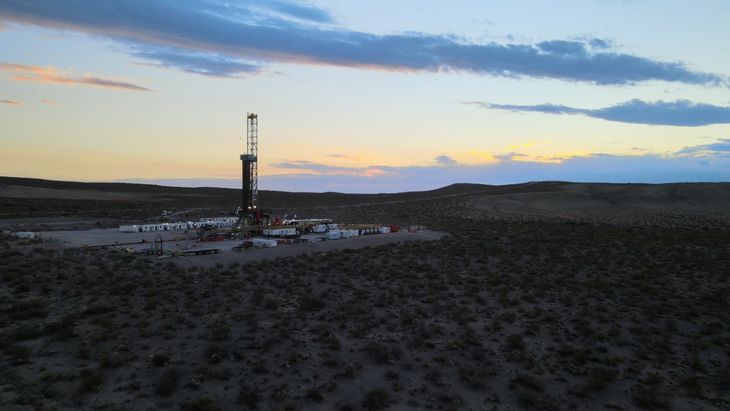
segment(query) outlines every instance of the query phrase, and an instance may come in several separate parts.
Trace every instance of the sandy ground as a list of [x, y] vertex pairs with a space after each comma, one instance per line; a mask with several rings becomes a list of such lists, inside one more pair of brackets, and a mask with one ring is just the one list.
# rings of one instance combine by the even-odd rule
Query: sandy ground
[[225, 265], [237, 262], [242, 263], [286, 257], [318, 252], [325, 252], [346, 249], [354, 249], [379, 246], [394, 243], [399, 243], [409, 241], [425, 241], [441, 239], [446, 234], [438, 231], [423, 230], [418, 232], [402, 232], [372, 235], [312, 243], [301, 243], [279, 246], [271, 248], [251, 249], [239, 251], [230, 251], [233, 246], [238, 245], [241, 241], [225, 241], [203, 246], [199, 242], [197, 248], [221, 248], [224, 252], [219, 254], [198, 256], [180, 257], [175, 257], [173, 261], [184, 267], [195, 266], [212, 266], [218, 263]]
[[42, 238], [61, 241], [63, 245], [70, 247], [113, 245], [117, 244], [122, 245], [129, 243], [138, 243], [144, 240], [147, 243], [152, 243], [158, 233], [164, 241], [178, 241], [185, 242], [185, 233], [177, 231], [134, 233], [123, 233], [119, 232], [118, 228], [109, 228], [107, 229], [75, 230], [63, 231], [42, 231], [37, 234]]

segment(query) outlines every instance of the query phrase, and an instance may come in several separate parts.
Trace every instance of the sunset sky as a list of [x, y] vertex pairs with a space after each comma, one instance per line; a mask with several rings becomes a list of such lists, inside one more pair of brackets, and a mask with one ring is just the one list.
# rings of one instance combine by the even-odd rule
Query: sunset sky
[[298, 191], [385, 192], [429, 189], [459, 182], [498, 184], [543, 180], [623, 182], [730, 181], [730, 24], [730, 2], [723, 0], [684, 1], [652, 0], [500, 1], [332, 0], [290, 1], [149, 0], [103, 1], [61, 0], [0, 0], [0, 175], [83, 181], [130, 181], [177, 185], [237, 187], [247, 111], [260, 115], [260, 188]]

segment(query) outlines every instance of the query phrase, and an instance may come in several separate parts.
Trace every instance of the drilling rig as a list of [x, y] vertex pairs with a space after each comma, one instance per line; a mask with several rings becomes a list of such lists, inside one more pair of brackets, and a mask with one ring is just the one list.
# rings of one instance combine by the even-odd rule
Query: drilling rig
[[258, 206], [258, 169], [257, 165], [258, 155], [258, 116], [254, 113], [248, 113], [247, 120], [246, 153], [239, 156], [242, 162], [242, 200], [239, 217], [239, 221], [242, 227], [249, 226], [258, 226], [268, 223], [268, 216]]

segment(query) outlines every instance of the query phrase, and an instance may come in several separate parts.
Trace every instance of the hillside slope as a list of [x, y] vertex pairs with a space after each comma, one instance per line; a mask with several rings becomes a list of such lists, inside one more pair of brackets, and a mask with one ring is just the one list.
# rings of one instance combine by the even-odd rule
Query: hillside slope
[[[618, 184], [552, 182], [533, 182], [509, 185], [456, 184], [428, 191], [381, 194], [307, 193], [260, 190], [260, 205], [278, 214], [296, 213], [341, 218], [350, 214], [362, 214], [362, 210], [375, 207], [384, 218], [397, 215], [406, 203], [411, 208], [427, 202], [458, 201], [460, 209], [477, 214], [509, 214], [577, 218], [630, 216], [645, 213], [663, 213], [725, 217], [730, 216], [730, 183]], [[240, 202], [240, 190], [208, 187], [188, 188], [126, 183], [81, 183], [7, 177], [0, 177], [0, 218], [50, 217], [61, 216], [125, 219], [149, 218], [159, 216], [161, 210], [199, 210], [205, 213], [232, 213]]]

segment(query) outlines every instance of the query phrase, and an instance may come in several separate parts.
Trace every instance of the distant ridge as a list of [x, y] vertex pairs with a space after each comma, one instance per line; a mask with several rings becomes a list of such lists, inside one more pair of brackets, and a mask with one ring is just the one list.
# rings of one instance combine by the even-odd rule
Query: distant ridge
[[[0, 176], [0, 186], [14, 186], [33, 187], [60, 190], [84, 190], [143, 193], [166, 194], [227, 195], [234, 192], [239, 192], [239, 189], [214, 187], [183, 187], [141, 183], [109, 182], [84, 182], [51, 180], [31, 178]], [[331, 192], [293, 192], [266, 190], [260, 192], [269, 194], [282, 193], [304, 195], [363, 196], [398, 196], [403, 195], [410, 196], [422, 194], [441, 195], [470, 193], [483, 191], [496, 186], [468, 183], [458, 183], [436, 189], [423, 191], [412, 191], [397, 193], [373, 194], [366, 194]], [[4, 196], [1, 189], [0, 196]]]
[[[433, 190], [377, 194], [350, 194], [330, 192], [315, 193], [309, 192], [260, 191], [261, 207], [284, 213], [294, 210], [309, 210], [345, 207], [393, 206], [389, 212], [397, 213], [401, 203], [425, 202], [462, 197], [467, 208], [477, 213], [486, 213], [581, 217], [592, 215], [629, 215], [649, 212], [730, 216], [730, 183], [615, 184], [611, 183], [575, 183], [556, 181], [545, 181], [506, 185], [490, 185], [467, 183], [454, 184]], [[141, 216], [158, 215], [163, 209], [186, 210], [215, 210], [221, 213], [233, 213], [240, 203], [240, 189], [206, 187], [194, 188], [118, 182], [76, 182], [14, 177], [0, 177], [0, 218], [66, 216], [83, 214], [97, 216]]]

